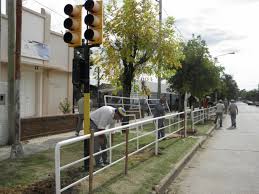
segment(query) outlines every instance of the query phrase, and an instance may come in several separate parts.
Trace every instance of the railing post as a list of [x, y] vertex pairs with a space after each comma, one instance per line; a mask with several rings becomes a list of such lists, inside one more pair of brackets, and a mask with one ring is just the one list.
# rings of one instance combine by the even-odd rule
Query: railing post
[[158, 119], [156, 119], [155, 123], [156, 135], [155, 148], [155, 155], [158, 155]]
[[89, 194], [92, 194], [93, 192], [93, 178], [94, 162], [94, 155], [93, 157], [94, 151], [94, 130], [90, 130], [90, 141], [89, 156]]
[[110, 131], [109, 136], [109, 144], [110, 148], [109, 153], [109, 161], [111, 165], [112, 162], [112, 148], [111, 150], [112, 144], [112, 134]]
[[184, 137], [187, 137], [187, 122], [188, 120], [187, 115], [187, 111], [185, 108], [184, 113]]
[[[137, 151], [139, 148], [139, 125], [138, 124], [136, 129], [137, 131]], [[136, 121], [136, 118], [135, 119]], [[142, 125], [142, 124], [141, 123], [141, 125]]]
[[129, 130], [127, 127], [125, 137], [126, 144], [125, 149], [125, 175], [129, 174], [128, 173], [128, 138]]
[[178, 129], [176, 130], [179, 130], [181, 126], [181, 122], [179, 121], [181, 121], [180, 114], [177, 115], [178, 125]]
[[173, 116], [172, 118], [170, 117], [168, 118], [169, 124], [169, 131], [171, 134], [172, 131], [172, 129], [171, 126], [172, 128], [171, 123], [171, 119], [173, 119]]
[[194, 114], [192, 109], [191, 111], [191, 128], [194, 133]]
[[205, 112], [203, 108], [202, 110], [202, 114], [203, 120], [203, 125], [205, 122]]
[[61, 192], [60, 193], [61, 186], [60, 181], [61, 183], [60, 176], [60, 148], [58, 144], [57, 144], [55, 148], [55, 178], [56, 190], [56, 194], [60, 194]]

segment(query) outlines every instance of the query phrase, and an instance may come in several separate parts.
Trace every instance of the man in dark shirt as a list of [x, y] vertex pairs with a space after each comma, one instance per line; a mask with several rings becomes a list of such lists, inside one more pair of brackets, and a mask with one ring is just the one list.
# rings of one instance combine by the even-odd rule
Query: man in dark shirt
[[[154, 112], [154, 118], [157, 117], [164, 116], [165, 114], [165, 108], [164, 106], [166, 102], [166, 97], [164, 96], [162, 97], [161, 97], [159, 102], [160, 103], [156, 104]], [[163, 138], [165, 136], [164, 121], [166, 119], [159, 119], [158, 122], [158, 130], [159, 128], [158, 135], [158, 139]], [[161, 128], [163, 129], [160, 129]]]

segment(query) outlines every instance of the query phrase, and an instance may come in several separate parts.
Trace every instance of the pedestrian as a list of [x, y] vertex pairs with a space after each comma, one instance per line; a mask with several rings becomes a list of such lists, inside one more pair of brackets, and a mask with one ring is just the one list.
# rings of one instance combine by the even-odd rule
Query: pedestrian
[[[166, 102], [166, 97], [164, 96], [162, 97], [161, 97], [158, 104], [156, 104], [154, 111], [154, 118], [156, 117], [160, 117], [165, 115], [165, 108], [164, 106]], [[164, 119], [158, 119], [158, 139], [163, 138], [165, 136], [164, 121], [166, 119], [162, 118]]]
[[214, 123], [216, 124], [218, 119], [220, 119], [220, 127], [222, 127], [222, 122], [224, 110], [225, 108], [223, 103], [221, 99], [220, 99], [218, 103], [216, 105], [216, 117]]
[[75, 135], [78, 136], [79, 136], [80, 130], [82, 130], [83, 126], [84, 116], [84, 99], [82, 93], [80, 97], [81, 98], [77, 101], [78, 109], [78, 113], [79, 111], [77, 122], [76, 131]]
[[236, 105], [234, 100], [232, 99], [228, 109], [229, 111], [229, 113], [231, 117], [231, 127], [237, 128], [236, 127], [236, 115], [238, 114], [238, 110], [237, 105]]
[[[120, 121], [126, 116], [126, 112], [124, 108], [120, 107], [119, 108], [115, 108], [110, 106], [104, 106], [94, 111], [90, 114], [90, 128], [96, 132], [104, 130], [109, 127], [110, 128], [116, 127], [115, 126], [116, 121]], [[107, 147], [107, 139], [105, 134], [98, 136], [95, 137], [94, 144], [94, 151], [95, 153], [100, 151], [101, 150], [105, 150]], [[102, 167], [107, 164], [109, 164], [107, 160], [107, 151], [102, 153], [95, 156], [95, 162], [97, 167]]]
[[229, 105], [228, 101], [225, 97], [224, 102], [225, 110], [225, 114], [227, 114], [227, 112]]

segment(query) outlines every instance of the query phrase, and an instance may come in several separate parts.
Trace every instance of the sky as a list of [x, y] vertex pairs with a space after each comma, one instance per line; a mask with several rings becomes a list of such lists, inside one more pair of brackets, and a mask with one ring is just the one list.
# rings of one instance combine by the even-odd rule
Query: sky
[[[181, 36], [183, 40], [187, 41], [192, 38], [192, 34], [199, 35], [205, 40], [209, 48], [211, 55], [218, 58], [218, 65], [225, 67], [225, 73], [232, 75], [234, 80], [237, 82], [239, 89], [243, 89], [250, 90], [258, 88], [259, 80], [259, 68], [258, 55], [259, 31], [258, 19], [259, 17], [259, 0], [197, 0], [193, 1], [189, 0], [162, 0], [163, 8], [163, 18], [170, 16], [174, 17], [176, 21], [177, 33]], [[23, 0], [23, 6], [34, 10], [40, 13], [40, 8], [42, 7], [51, 13], [52, 17], [51, 26], [52, 30], [59, 32], [64, 32], [63, 23], [66, 16], [63, 12], [64, 5], [68, 3], [75, 4], [85, 2], [82, 0]], [[2, 5], [2, 10], [6, 9], [4, 3]], [[226, 54], [230, 52], [235, 52], [235, 54]]]

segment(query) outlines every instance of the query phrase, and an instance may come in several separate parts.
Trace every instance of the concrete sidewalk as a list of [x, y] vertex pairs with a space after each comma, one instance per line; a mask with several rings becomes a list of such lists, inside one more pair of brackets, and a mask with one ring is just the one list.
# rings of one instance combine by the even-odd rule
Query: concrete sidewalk
[[[50, 148], [54, 148], [57, 142], [75, 137], [75, 133], [74, 131], [72, 132], [64, 133], [60, 134], [47, 136], [43, 137], [36, 138], [22, 142], [23, 147], [25, 156], [27, 156], [33, 154], [50, 149]], [[11, 156], [10, 155], [11, 146], [1, 146], [0, 149], [0, 161], [7, 159]]]
[[167, 193], [178, 194], [189, 194], [187, 193], [198, 194], [206, 193], [215, 194], [224, 194], [228, 193], [241, 194], [255, 194], [259, 193], [259, 189], [258, 185], [259, 181], [259, 132], [258, 128], [259, 124], [259, 107], [246, 106], [248, 105], [241, 103], [238, 104], [239, 114], [237, 117], [237, 129], [230, 128], [230, 117], [226, 116], [222, 129], [214, 131], [212, 138], [205, 144], [204, 144], [200, 150], [186, 166], [169, 188]]

